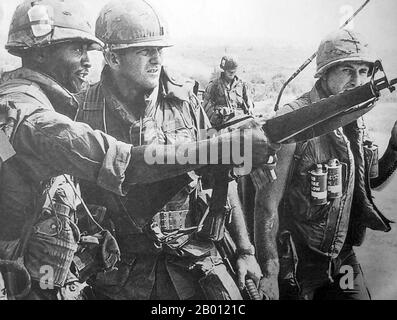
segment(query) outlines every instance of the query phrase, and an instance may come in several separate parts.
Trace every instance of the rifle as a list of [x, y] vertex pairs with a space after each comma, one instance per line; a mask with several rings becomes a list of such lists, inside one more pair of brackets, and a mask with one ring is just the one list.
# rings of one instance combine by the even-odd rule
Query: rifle
[[[374, 69], [370, 81], [366, 84], [326, 98], [305, 107], [265, 121], [257, 120], [262, 123], [262, 127], [268, 137], [272, 142], [288, 144], [308, 140], [327, 133], [344, 126], [352, 122], [372, 110], [376, 102], [379, 98], [382, 90], [388, 89], [391, 92], [395, 91], [395, 86], [397, 83], [397, 78], [389, 81], [381, 63], [379, 60], [374, 63]], [[218, 130], [241, 127], [248, 119], [253, 119], [249, 115], [244, 117], [236, 118], [216, 128]], [[374, 77], [378, 72], [382, 72], [383, 76], [377, 79]]]

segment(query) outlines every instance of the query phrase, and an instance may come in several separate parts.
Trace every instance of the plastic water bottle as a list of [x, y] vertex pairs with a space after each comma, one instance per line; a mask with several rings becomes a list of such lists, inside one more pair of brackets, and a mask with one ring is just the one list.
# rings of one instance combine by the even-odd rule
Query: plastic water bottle
[[52, 27], [51, 20], [48, 13], [47, 7], [43, 5], [38, 4], [37, 2], [33, 2], [32, 7], [28, 12], [29, 21], [30, 21], [33, 34], [36, 37], [42, 37], [48, 34], [52, 31]]

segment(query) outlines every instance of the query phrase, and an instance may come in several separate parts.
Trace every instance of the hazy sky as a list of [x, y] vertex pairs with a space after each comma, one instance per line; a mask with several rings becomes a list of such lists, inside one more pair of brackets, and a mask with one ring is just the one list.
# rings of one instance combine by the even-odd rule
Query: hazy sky
[[[324, 35], [338, 27], [343, 17], [350, 8], [358, 8], [365, 0], [208, 0], [154, 0], [163, 11], [168, 19], [172, 34], [177, 38], [187, 39], [206, 38], [210, 41], [215, 38], [225, 38], [229, 40], [246, 39], [253, 39], [264, 40], [271, 39], [282, 44], [288, 42], [295, 44], [310, 45], [317, 44]], [[370, 39], [380, 45], [396, 47], [397, 33], [397, 0], [371, 0], [366, 9], [358, 16], [354, 28], [368, 34]], [[16, 5], [21, 1], [9, 0], [0, 0], [0, 24], [2, 33], [6, 33], [11, 16]], [[101, 6], [108, 0], [82, 0], [89, 8], [90, 16], [93, 22]]]
[[[284, 46], [291, 44], [315, 51], [322, 37], [337, 28], [348, 12], [359, 7], [365, 0], [199, 0], [153, 0], [162, 10], [168, 21], [171, 33], [177, 42], [190, 41], [196, 40], [200, 43], [217, 43], [222, 40], [223, 44], [244, 42], [253, 45], [265, 42], [270, 42], [274, 45]], [[397, 52], [397, 0], [371, 0], [367, 7], [360, 14], [354, 22], [354, 29], [364, 33], [372, 45], [376, 52]], [[8, 0], [0, 0], [0, 41], [4, 42], [7, 34], [10, 20], [16, 5], [22, 1]], [[88, 8], [89, 18], [94, 22], [100, 9], [109, 0], [81, 0]], [[0, 42], [0, 50], [5, 46]]]

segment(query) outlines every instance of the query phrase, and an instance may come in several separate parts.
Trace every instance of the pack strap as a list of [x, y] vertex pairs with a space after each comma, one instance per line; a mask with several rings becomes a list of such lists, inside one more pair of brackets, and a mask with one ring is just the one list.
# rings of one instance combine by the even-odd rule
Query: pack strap
[[67, 175], [63, 175], [63, 176], [71, 187], [77, 198], [80, 200], [83, 207], [86, 213], [90, 220], [97, 226], [100, 231], [104, 231], [104, 230], [100, 224], [98, 224], [92, 215], [88, 207], [83, 199], [77, 190], [74, 184], [71, 180]]

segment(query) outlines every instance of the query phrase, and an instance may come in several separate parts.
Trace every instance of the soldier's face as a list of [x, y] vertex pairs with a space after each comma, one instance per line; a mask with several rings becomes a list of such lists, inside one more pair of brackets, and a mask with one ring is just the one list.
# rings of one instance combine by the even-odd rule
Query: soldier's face
[[332, 68], [325, 74], [324, 79], [327, 87], [331, 94], [335, 95], [346, 90], [355, 88], [364, 84], [368, 81], [370, 66], [364, 63], [356, 63], [344, 62]]
[[148, 91], [152, 90], [158, 86], [163, 60], [163, 47], [140, 47], [138, 48], [131, 48], [124, 50], [120, 56], [119, 54], [119, 67], [118, 65], [119, 72], [125, 80], [129, 82], [136, 90]]
[[234, 70], [225, 70], [224, 73], [225, 79], [229, 82], [233, 81], [235, 76], [237, 72], [237, 69], [232, 69]]
[[50, 75], [68, 90], [73, 93], [76, 93], [82, 90], [87, 81], [87, 77], [91, 66], [88, 55], [88, 45], [81, 42], [72, 42], [68, 43], [60, 43], [48, 49], [50, 50], [46, 58], [45, 65], [46, 73]]

